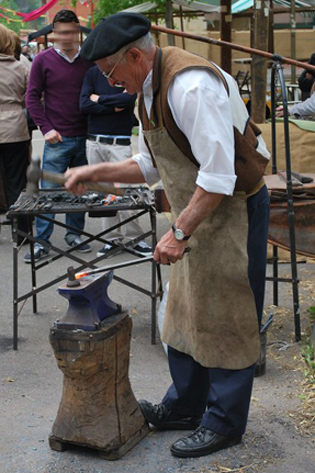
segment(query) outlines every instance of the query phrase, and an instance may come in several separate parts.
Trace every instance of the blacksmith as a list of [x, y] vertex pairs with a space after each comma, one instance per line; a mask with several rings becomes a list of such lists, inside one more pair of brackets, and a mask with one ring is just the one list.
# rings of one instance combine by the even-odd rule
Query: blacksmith
[[[85, 59], [95, 62], [112, 86], [123, 86], [129, 94], [138, 93], [140, 121], [139, 153], [124, 163], [107, 163], [68, 170], [67, 187], [77, 194], [84, 190], [79, 181], [87, 180], [153, 184], [161, 178], [172, 209], [173, 226], [158, 242], [154, 255], [155, 260], [162, 264], [171, 263], [170, 288], [162, 339], [167, 343], [170, 370], [173, 382], [160, 404], [154, 405], [146, 401], [139, 402], [147, 421], [159, 429], [194, 430], [191, 434], [176, 441], [171, 448], [172, 454], [182, 457], [194, 457], [206, 455], [241, 442], [246, 427], [256, 360], [259, 354], [259, 327], [263, 306], [269, 198], [262, 176], [269, 154], [256, 126], [250, 121], [233, 78], [205, 59], [174, 47], [156, 48], [150, 37], [150, 22], [141, 14], [119, 13], [102, 20], [84, 43], [81, 52]], [[183, 254], [188, 244], [191, 249], [190, 254]]]

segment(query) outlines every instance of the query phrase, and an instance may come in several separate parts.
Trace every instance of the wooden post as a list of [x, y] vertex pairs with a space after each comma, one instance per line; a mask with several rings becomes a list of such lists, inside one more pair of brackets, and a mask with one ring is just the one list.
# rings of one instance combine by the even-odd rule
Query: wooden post
[[[256, 123], [265, 123], [266, 105], [267, 75], [267, 59], [257, 55], [252, 55], [251, 84], [252, 93], [251, 94], [251, 116]], [[268, 49], [268, 37], [270, 6], [270, 2], [267, 0], [255, 0], [254, 7], [254, 48], [258, 48], [267, 51]]]
[[[153, 31], [154, 36], [155, 35], [157, 47], [158, 45], [160, 48], [160, 39], [159, 32], [157, 31]], [[158, 27], [158, 16], [157, 9], [155, 9], [154, 12], [155, 19], [155, 23]]]
[[[296, 15], [295, 4], [295, 0], [292, 0], [291, 3], [290, 19], [291, 37], [291, 57], [292, 59], [296, 59]], [[296, 82], [296, 68], [293, 64], [291, 67], [291, 83], [295, 84]]]
[[[181, 31], [184, 32], [184, 28], [183, 15], [183, 11], [181, 5], [180, 8], [180, 19], [181, 27]], [[185, 39], [186, 38], [182, 37], [182, 47], [185, 51]]]
[[[221, 3], [221, 39], [224, 41], [231, 42], [232, 38], [232, 34], [231, 29], [232, 25], [231, 2], [231, 0], [221, 0], [220, 5]], [[220, 64], [222, 69], [231, 74], [232, 70], [232, 49], [223, 47], [221, 50], [221, 59]]]
[[[173, 15], [172, 4], [172, 0], [166, 0], [166, 7], [165, 18], [166, 26], [169, 28], [173, 29]], [[167, 36], [168, 45], [170, 46], [174, 46], [175, 45], [174, 36], [169, 34]]]
[[269, 25], [269, 33], [268, 48], [268, 52], [272, 53], [273, 55], [274, 51], [274, 31], [273, 27], [274, 19], [274, 13], [273, 0], [270, 0], [270, 6]]

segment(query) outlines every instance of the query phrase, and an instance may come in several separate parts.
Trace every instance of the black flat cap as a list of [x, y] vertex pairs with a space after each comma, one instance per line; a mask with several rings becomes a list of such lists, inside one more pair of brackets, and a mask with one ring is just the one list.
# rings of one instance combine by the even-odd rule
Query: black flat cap
[[144, 16], [140, 14], [121, 12], [112, 15], [102, 19], [92, 32], [91, 32], [83, 43], [80, 54], [87, 61], [93, 61], [113, 55], [124, 46], [140, 38], [149, 32], [151, 25], [149, 20]]

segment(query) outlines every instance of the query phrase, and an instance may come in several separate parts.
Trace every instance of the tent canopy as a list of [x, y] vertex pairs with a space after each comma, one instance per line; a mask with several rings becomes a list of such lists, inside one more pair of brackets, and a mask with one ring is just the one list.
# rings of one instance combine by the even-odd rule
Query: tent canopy
[[[252, 8], [254, 4], [254, 0], [237, 0], [233, 2], [232, 9], [232, 13], [238, 13], [250, 8]], [[311, 7], [315, 7], [315, 0], [301, 1], [303, 0], [295, 0], [296, 7], [306, 8]], [[291, 1], [285, 0], [274, 0], [274, 6], [291, 7]]]
[[[220, 0], [205, 0], [201, 1], [179, 0], [173, 0], [172, 2], [174, 7], [181, 7], [185, 10], [200, 11], [207, 13], [221, 12]], [[240, 13], [254, 6], [254, 0], [232, 0], [232, 14]], [[125, 11], [136, 13], [144, 13], [157, 7], [157, 3], [148, 1], [124, 10]], [[296, 0], [296, 7], [315, 7], [315, 0]], [[274, 0], [274, 5], [278, 6], [287, 7], [291, 7], [291, 1], [287, 0]]]

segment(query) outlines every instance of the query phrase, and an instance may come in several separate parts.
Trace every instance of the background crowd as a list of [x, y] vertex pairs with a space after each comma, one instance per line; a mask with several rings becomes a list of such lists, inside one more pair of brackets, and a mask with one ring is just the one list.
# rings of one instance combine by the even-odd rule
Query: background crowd
[[[112, 88], [95, 65], [84, 60], [80, 55], [80, 25], [75, 13], [69, 10], [60, 10], [53, 19], [54, 46], [41, 52], [33, 58], [27, 45], [21, 46], [20, 38], [1, 24], [0, 27], [0, 211], [5, 212], [18, 198], [26, 183], [26, 171], [32, 152], [31, 140], [33, 129], [39, 128], [43, 135], [45, 142], [42, 160], [42, 169], [62, 173], [69, 168], [104, 161], [120, 161], [131, 157], [131, 142], [132, 128], [138, 122], [133, 112], [137, 95], [128, 95], [123, 88]], [[70, 248], [79, 246], [76, 251], [85, 252], [91, 251], [90, 245], [83, 244], [80, 236], [85, 224], [85, 213], [73, 213], [66, 215], [67, 230], [65, 236], [66, 245]], [[35, 223], [36, 230], [35, 261], [45, 257], [49, 252], [53, 230], [53, 223], [37, 217]], [[134, 220], [112, 232], [106, 234], [107, 241], [121, 242], [133, 239], [144, 233], [138, 221]], [[130, 211], [125, 211], [113, 218], [102, 218], [103, 230], [119, 223], [130, 216]], [[144, 241], [140, 241], [133, 247], [137, 253], [145, 255], [151, 254], [151, 249]], [[111, 250], [109, 243], [98, 251], [98, 256], [105, 255]], [[19, 227], [23, 230], [27, 230], [28, 220], [19, 218]], [[42, 189], [55, 187], [52, 183], [42, 181], [41, 185]], [[27, 253], [24, 258], [25, 263], [31, 263], [31, 254]], [[49, 217], [54, 218], [53, 213]]]

